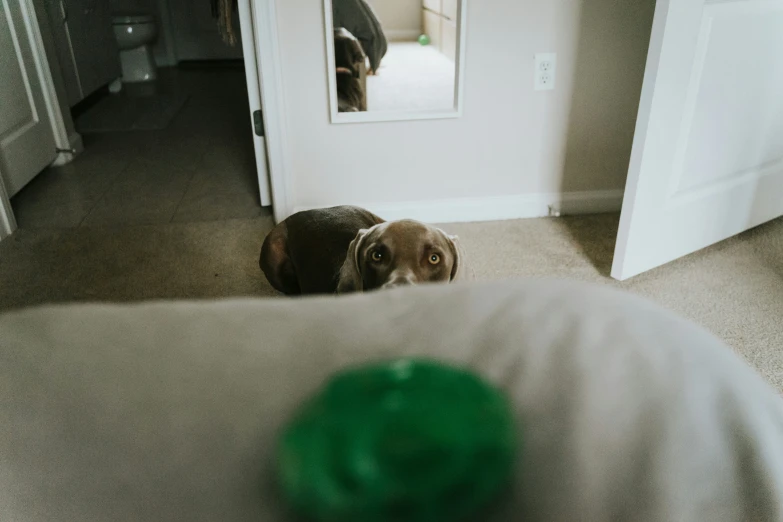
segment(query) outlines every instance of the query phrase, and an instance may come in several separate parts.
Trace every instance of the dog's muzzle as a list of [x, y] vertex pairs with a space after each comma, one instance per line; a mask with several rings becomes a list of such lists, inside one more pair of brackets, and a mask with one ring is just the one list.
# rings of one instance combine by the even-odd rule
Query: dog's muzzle
[[391, 279], [381, 287], [384, 289], [388, 289], [404, 286], [411, 286], [417, 284], [411, 277], [407, 276], [399, 276]]

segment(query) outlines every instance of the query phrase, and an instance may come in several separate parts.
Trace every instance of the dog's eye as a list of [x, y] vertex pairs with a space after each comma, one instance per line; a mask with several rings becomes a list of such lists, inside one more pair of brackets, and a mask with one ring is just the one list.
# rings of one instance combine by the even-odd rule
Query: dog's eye
[[371, 259], [375, 262], [380, 262], [383, 258], [383, 256], [381, 252], [376, 250], [371, 253]]
[[429, 260], [429, 263], [433, 265], [437, 265], [440, 261], [441, 259], [439, 255], [437, 254], [431, 254], [431, 255], [428, 260]]

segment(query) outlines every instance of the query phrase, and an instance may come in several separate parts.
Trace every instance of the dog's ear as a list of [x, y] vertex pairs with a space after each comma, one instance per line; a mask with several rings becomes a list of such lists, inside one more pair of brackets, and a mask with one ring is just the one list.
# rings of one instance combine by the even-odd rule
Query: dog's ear
[[339, 272], [338, 277], [336, 293], [338, 294], [363, 291], [363, 281], [360, 264], [359, 257], [361, 253], [363, 241], [370, 229], [361, 229], [352, 241], [349, 246], [345, 260]]
[[467, 261], [466, 256], [457, 235], [448, 235], [445, 231], [438, 229], [444, 236], [450, 247], [454, 261], [452, 267], [450, 279], [450, 282], [473, 279], [473, 272], [469, 267]]

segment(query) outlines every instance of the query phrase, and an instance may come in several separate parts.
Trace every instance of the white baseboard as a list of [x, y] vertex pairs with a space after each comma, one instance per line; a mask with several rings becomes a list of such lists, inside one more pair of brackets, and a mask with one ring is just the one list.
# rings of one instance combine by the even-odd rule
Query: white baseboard
[[421, 31], [416, 29], [403, 29], [401, 30], [384, 30], [384, 34], [388, 41], [392, 42], [399, 41], [416, 41], [419, 37], [421, 35]]
[[[565, 215], [590, 214], [617, 212], [622, 208], [623, 190], [603, 190], [597, 191], [559, 193], [541, 193], [481, 198], [467, 198], [393, 203], [357, 204], [387, 220], [412, 219], [429, 223], [446, 223], [492, 221]], [[318, 208], [299, 206], [293, 212]]]

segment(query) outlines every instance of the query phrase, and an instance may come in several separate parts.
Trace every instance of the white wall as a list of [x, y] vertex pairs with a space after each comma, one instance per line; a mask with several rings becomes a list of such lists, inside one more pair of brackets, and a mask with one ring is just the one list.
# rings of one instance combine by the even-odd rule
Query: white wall
[[[277, 0], [277, 6], [291, 173], [290, 209], [344, 203], [365, 204], [377, 209], [413, 202], [406, 207], [414, 217], [434, 201], [459, 202], [466, 198], [486, 212], [474, 212], [475, 218], [493, 218], [487, 208], [505, 201], [508, 213], [494, 217], [525, 217], [515, 206], [534, 197], [567, 191], [610, 191], [601, 194], [615, 195], [617, 209], [626, 174], [655, 0], [550, 0], [469, 0], [468, 13], [464, 116], [456, 120], [331, 125], [329, 115], [322, 5], [320, 0]], [[533, 61], [535, 52], [558, 52], [557, 89], [552, 92], [533, 92]]]
[[415, 40], [422, 32], [422, 0], [368, 0], [380, 22], [388, 39], [392, 41], [407, 40]]

